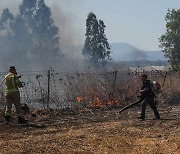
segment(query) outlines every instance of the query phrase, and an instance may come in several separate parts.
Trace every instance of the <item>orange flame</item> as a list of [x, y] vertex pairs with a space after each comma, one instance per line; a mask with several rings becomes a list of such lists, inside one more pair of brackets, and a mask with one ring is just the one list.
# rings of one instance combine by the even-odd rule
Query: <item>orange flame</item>
[[76, 100], [77, 98], [77, 102], [82, 102], [83, 100], [84, 99], [80, 96], [77, 96]]
[[121, 102], [123, 101], [120, 99], [109, 100], [106, 98], [102, 96], [98, 97], [94, 98], [96, 99], [91, 100], [91, 101], [87, 99], [82, 97], [83, 96], [77, 96], [76, 98], [77, 102], [82, 103], [80, 102], [84, 102], [88, 103], [88, 106], [93, 108], [97, 108], [95, 107], [100, 108], [111, 107], [120, 103]]
[[90, 106], [93, 107], [103, 108], [105, 106], [103, 102], [100, 100], [101, 99], [97, 97], [95, 102], [90, 102]]

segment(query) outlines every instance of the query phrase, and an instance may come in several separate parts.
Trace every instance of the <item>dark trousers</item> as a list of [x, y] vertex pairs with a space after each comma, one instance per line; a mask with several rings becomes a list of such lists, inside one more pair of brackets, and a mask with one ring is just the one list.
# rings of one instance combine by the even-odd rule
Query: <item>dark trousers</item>
[[148, 104], [150, 106], [153, 111], [156, 118], [160, 118], [160, 116], [155, 103], [154, 101], [154, 97], [145, 97], [145, 98], [142, 103], [141, 118], [145, 119], [143, 118], [145, 118], [145, 113], [147, 105]]

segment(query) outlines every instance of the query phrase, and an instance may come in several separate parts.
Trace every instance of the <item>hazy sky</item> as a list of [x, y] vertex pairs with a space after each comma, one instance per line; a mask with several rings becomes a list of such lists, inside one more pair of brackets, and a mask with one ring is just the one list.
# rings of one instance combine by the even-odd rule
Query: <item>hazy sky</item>
[[[45, 0], [46, 4], [51, 7], [57, 24], [60, 23], [62, 24], [58, 17], [57, 12], [62, 13], [65, 20], [61, 22], [66, 22], [66, 27], [68, 27], [70, 32], [73, 29], [74, 35], [71, 42], [76, 43], [84, 43], [85, 26], [85, 22], [88, 12], [94, 12], [98, 19], [102, 19], [107, 27], [105, 31], [109, 42], [125, 42], [135, 46], [139, 49], [144, 50], [160, 50], [158, 46], [159, 44], [158, 38], [165, 33], [165, 22], [164, 18], [167, 12], [168, 8], [172, 9], [173, 8], [180, 9], [180, 0]], [[22, 0], [0, 0], [0, 12], [2, 12], [2, 8], [7, 7], [15, 13], [18, 7], [18, 6]], [[70, 39], [68, 36], [66, 40]], [[68, 29], [65, 30], [68, 32]]]

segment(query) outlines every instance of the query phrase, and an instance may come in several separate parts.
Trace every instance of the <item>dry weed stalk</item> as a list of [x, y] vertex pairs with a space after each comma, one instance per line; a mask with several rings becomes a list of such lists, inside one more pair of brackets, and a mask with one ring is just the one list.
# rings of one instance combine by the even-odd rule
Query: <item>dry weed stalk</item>
[[[101, 73], [97, 71], [93, 71], [82, 73], [78, 72], [74, 73], [59, 73], [51, 70], [50, 91], [50, 107], [60, 108], [67, 109], [72, 110], [70, 109], [89, 108], [101, 108], [118, 107], [136, 100], [139, 94], [139, 90], [141, 86], [141, 81], [139, 77], [139, 72], [130, 73], [123, 71], [110, 71]], [[24, 74], [23, 80], [28, 81], [25, 86], [25, 88], [21, 90], [22, 99], [23, 103], [28, 103], [33, 106], [38, 106], [39, 103], [44, 109], [47, 104], [47, 74], [36, 74]], [[178, 84], [180, 80], [180, 74], [176, 73], [168, 72], [166, 79], [164, 84], [165, 72], [147, 72], [149, 79], [157, 81], [163, 86], [162, 92], [158, 95], [158, 99], [163, 102], [174, 103], [178, 103], [180, 98], [180, 88]], [[4, 104], [4, 90], [2, 87], [0, 96], [1, 104]]]

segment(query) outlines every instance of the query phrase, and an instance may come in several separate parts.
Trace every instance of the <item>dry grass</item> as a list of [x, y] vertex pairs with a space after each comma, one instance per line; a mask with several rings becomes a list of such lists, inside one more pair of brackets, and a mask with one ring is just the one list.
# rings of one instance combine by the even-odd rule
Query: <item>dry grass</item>
[[[117, 107], [121, 107], [135, 100], [138, 94], [141, 83], [139, 76], [137, 75], [127, 76], [119, 73], [115, 81], [115, 74], [111, 73], [103, 74], [92, 73], [90, 74], [76, 74], [76, 76], [67, 76], [65, 82], [65, 100], [78, 104], [79, 104], [76, 99], [78, 95], [84, 99], [79, 103], [86, 103], [75, 107], [79, 108], [81, 106], [80, 110], [73, 111], [75, 110], [60, 109], [54, 110], [50, 109], [40, 110], [35, 109], [33, 112], [38, 117], [27, 117], [30, 121], [44, 124], [46, 128], [34, 128], [11, 125], [4, 124], [4, 120], [0, 116], [0, 153], [6, 154], [27, 153], [64, 153], [71, 154], [78, 153], [115, 154], [121, 154], [125, 153], [132, 154], [142, 154], [146, 153], [157, 154], [165, 154], [169, 153], [176, 154], [180, 153], [180, 138], [179, 140], [180, 130], [179, 126], [180, 122], [180, 107], [178, 106], [180, 97], [179, 80], [180, 79], [178, 74], [168, 74], [165, 84], [161, 93], [158, 97], [160, 101], [159, 108], [162, 120], [152, 120], [153, 116], [151, 111], [147, 109], [147, 120], [143, 121], [136, 120], [136, 118], [139, 114], [140, 108], [136, 108], [126, 111], [121, 114], [118, 113], [119, 108], [108, 108], [108, 102], [117, 102]], [[163, 85], [164, 75], [155, 75], [157, 74], [148, 76], [152, 80], [157, 80]], [[15, 117], [11, 122], [16, 123], [17, 119]], [[99, 105], [101, 108], [97, 110], [96, 105]], [[93, 107], [88, 105], [95, 103]], [[81, 107], [86, 104], [86, 107]]]
[[155, 154], [180, 153], [180, 141], [179, 137], [180, 133], [179, 122], [180, 124], [179, 113], [180, 108], [176, 106], [170, 106], [162, 105], [159, 106], [162, 120], [152, 120], [153, 116], [151, 111], [147, 109], [147, 120], [141, 121], [136, 120], [135, 117], [139, 115], [138, 108], [132, 109], [121, 114], [119, 114], [117, 109], [109, 110], [93, 110], [90, 112], [86, 111], [82, 111], [73, 115], [69, 113], [65, 115], [58, 110], [40, 111], [36, 112], [37, 116], [38, 117], [30, 119], [32, 121], [42, 123], [47, 126], [44, 128], [33, 128], [18, 126], [11, 127], [13, 126], [2, 124], [0, 126], [0, 153], [69, 153], [67, 154], [76, 153], [83, 153], [112, 154], [110, 153], [117, 154], [125, 153], [132, 154], [141, 154], [148, 153]]

